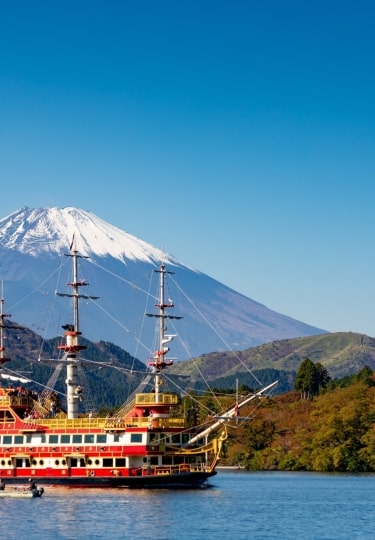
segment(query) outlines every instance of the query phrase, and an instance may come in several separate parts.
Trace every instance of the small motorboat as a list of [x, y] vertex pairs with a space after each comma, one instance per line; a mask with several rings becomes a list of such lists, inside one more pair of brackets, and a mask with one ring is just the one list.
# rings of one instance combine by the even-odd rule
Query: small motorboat
[[31, 490], [27, 488], [16, 488], [6, 489], [0, 490], [0, 498], [29, 498], [42, 497], [44, 491], [44, 487], [35, 488]]

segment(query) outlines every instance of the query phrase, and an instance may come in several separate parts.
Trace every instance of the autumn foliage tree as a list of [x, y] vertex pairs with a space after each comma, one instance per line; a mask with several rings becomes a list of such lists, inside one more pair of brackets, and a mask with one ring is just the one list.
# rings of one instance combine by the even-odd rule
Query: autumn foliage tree
[[[257, 409], [251, 413], [252, 422], [237, 425], [229, 434], [226, 458], [228, 464], [239, 464], [250, 470], [275, 470], [329, 472], [375, 472], [375, 372], [367, 366], [357, 373], [340, 380], [332, 380], [328, 385], [325, 373], [320, 366], [306, 360], [301, 364], [299, 390], [290, 392], [265, 400], [261, 400]], [[300, 392], [305, 392], [310, 399], [300, 399]], [[323, 393], [319, 391], [326, 383], [327, 387]]]

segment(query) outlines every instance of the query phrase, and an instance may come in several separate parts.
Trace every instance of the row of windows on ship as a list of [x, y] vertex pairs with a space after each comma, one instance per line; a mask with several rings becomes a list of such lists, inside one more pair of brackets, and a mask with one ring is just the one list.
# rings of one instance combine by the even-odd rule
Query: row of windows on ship
[[[104, 444], [112, 442], [120, 442], [120, 435], [116, 434], [65, 434], [38, 435], [38, 444], [72, 444], [76, 445], [83, 444]], [[151, 433], [147, 443], [152, 444], [157, 444], [162, 441], [168, 444], [177, 444], [179, 445], [188, 441], [188, 435], [183, 433], [169, 435], [161, 433]], [[31, 434], [26, 435], [0, 435], [0, 445], [18, 445], [36, 443]], [[130, 433], [130, 443], [146, 444], [146, 434], [140, 433]]]
[[[130, 460], [128, 457], [116, 458], [87, 459], [83, 457], [75, 456], [68, 456], [70, 457], [54, 460], [53, 464], [57, 467], [61, 466], [78, 467], [130, 467]], [[186, 463], [193, 463], [197, 466], [202, 464], [201, 457], [171, 456], [148, 456], [141, 459], [137, 465], [149, 466], [166, 465], [176, 465]], [[0, 460], [0, 467], [7, 467], [12, 466], [18, 468], [23, 468], [33, 466], [38, 466], [42, 467], [51, 465], [48, 459], [48, 463], [43, 459], [34, 459], [30, 461], [26, 456], [10, 459]], [[115, 470], [110, 472], [115, 475], [118, 471]]]

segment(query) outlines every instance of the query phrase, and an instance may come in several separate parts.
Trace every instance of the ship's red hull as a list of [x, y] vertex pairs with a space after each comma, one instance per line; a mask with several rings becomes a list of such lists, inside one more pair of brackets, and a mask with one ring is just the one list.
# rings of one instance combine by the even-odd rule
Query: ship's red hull
[[[37, 477], [32, 477], [38, 485], [49, 486], [56, 486], [74, 488], [135, 488], [139, 489], [146, 488], [193, 488], [208, 487], [207, 481], [217, 473], [214, 471], [210, 473], [203, 472], [201, 473], [194, 473], [178, 474], [166, 476], [160, 475], [151, 475], [120, 477], [62, 477], [45, 476]], [[23, 485], [27, 484], [27, 478], [19, 477], [4, 477], [6, 485]]]

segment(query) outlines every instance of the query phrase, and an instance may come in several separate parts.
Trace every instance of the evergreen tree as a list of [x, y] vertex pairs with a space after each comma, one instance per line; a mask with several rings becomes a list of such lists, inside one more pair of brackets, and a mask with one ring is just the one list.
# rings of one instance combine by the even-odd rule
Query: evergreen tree
[[315, 364], [307, 357], [301, 364], [296, 376], [295, 383], [295, 389], [301, 392], [301, 397], [304, 399], [308, 399], [314, 395], [318, 395], [320, 388], [325, 388], [330, 380], [330, 377], [326, 368], [320, 363]]
[[318, 388], [318, 391], [323, 388], [325, 389], [331, 380], [331, 378], [328, 371], [322, 364], [318, 362], [319, 363], [315, 363], [316, 376]]

